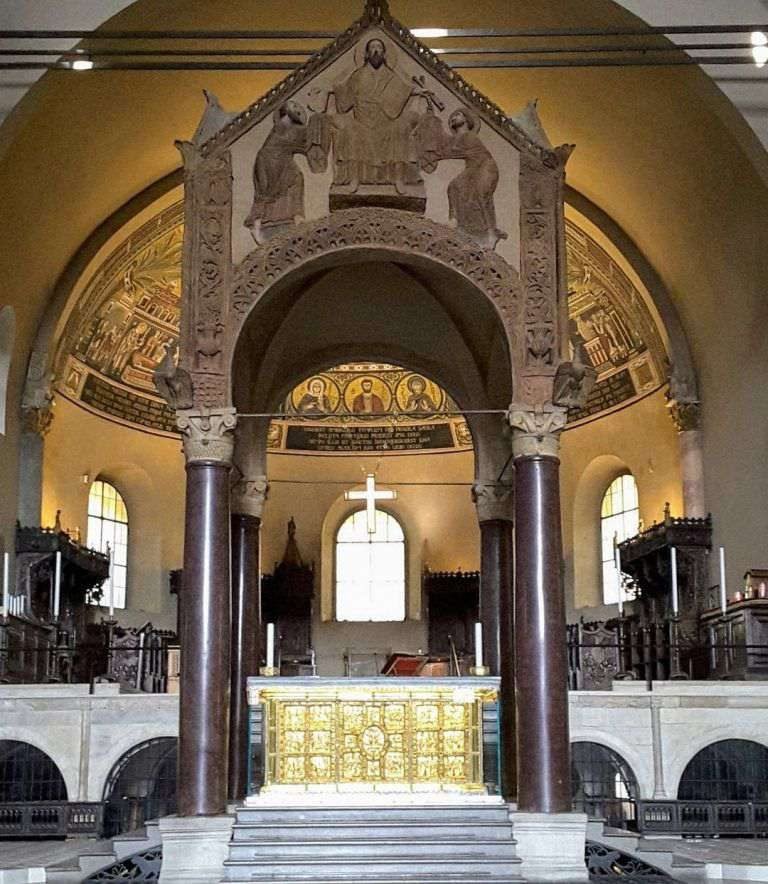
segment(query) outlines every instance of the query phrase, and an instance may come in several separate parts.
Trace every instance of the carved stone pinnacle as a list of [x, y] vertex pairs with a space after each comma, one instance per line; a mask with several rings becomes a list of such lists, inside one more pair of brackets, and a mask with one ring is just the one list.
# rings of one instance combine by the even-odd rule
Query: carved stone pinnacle
[[53, 419], [52, 403], [48, 403], [45, 407], [26, 407], [22, 408], [22, 426], [24, 432], [37, 435], [44, 437], [48, 432], [51, 426]]
[[701, 423], [701, 403], [695, 400], [689, 401], [684, 401], [668, 398], [667, 402], [667, 406], [671, 418], [677, 430], [682, 432], [700, 429]]
[[202, 462], [211, 462], [231, 465], [234, 446], [234, 432], [237, 422], [236, 410], [232, 408], [215, 410], [207, 409], [181, 411], [177, 413], [177, 426], [183, 435], [183, 446], [187, 463]]
[[239, 479], [232, 487], [231, 496], [232, 512], [250, 516], [261, 519], [265, 502], [268, 496], [269, 488], [266, 476], [262, 475], [252, 479], [244, 478]]
[[501, 519], [511, 521], [513, 518], [514, 490], [512, 485], [480, 480], [474, 483], [471, 490], [472, 500], [476, 507], [479, 523]]
[[388, 0], [365, 0], [364, 16], [370, 20], [374, 21], [390, 17], [390, 13]]
[[508, 421], [513, 430], [513, 449], [514, 457], [548, 456], [559, 457], [559, 435], [565, 426], [567, 418], [567, 409], [551, 404], [533, 407], [529, 405], [512, 403], [508, 412]]

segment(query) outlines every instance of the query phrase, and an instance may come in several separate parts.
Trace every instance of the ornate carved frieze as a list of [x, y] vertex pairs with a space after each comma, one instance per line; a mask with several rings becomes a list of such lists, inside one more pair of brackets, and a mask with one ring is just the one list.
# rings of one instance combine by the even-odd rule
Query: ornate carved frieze
[[209, 159], [200, 159], [189, 144], [182, 150], [187, 168], [187, 187], [192, 193], [187, 202], [186, 227], [184, 299], [187, 335], [186, 345], [182, 355], [183, 368], [191, 374], [194, 391], [194, 404], [199, 407], [213, 407], [224, 403], [227, 388], [223, 355], [230, 286], [231, 266], [230, 253], [232, 197], [232, 174], [230, 154], [226, 152]]
[[243, 477], [234, 483], [231, 490], [232, 512], [251, 516], [261, 519], [265, 502], [268, 496], [269, 488], [266, 476], [262, 475], [251, 479]]
[[567, 295], [561, 288], [558, 260], [562, 209], [562, 168], [552, 169], [544, 166], [534, 158], [524, 155], [521, 159], [520, 192], [521, 198], [521, 281], [524, 293], [522, 362], [521, 371], [525, 380], [521, 397], [533, 404], [551, 399], [552, 393], [551, 379], [560, 364], [561, 340], [564, 331], [560, 326], [561, 302]]
[[700, 429], [701, 425], [701, 403], [698, 401], [684, 401], [668, 398], [667, 402], [667, 406], [671, 418], [677, 430], [681, 432], [696, 430]]
[[509, 423], [513, 430], [513, 450], [515, 458], [541, 455], [557, 457], [559, 453], [559, 435], [566, 425], [567, 409], [550, 403], [532, 408], [526, 404], [513, 404], [509, 408], [508, 417]]
[[253, 253], [235, 270], [233, 308], [242, 321], [252, 307], [266, 290], [287, 273], [320, 256], [352, 248], [372, 248], [402, 252], [431, 259], [460, 273], [485, 293], [495, 306], [501, 318], [511, 346], [520, 302], [520, 283], [517, 273], [501, 257], [481, 248], [467, 235], [411, 213], [392, 209], [357, 208], [336, 212], [318, 222], [306, 222], [274, 238]]
[[480, 523], [487, 521], [502, 519], [512, 521], [514, 511], [514, 490], [513, 485], [481, 480], [474, 483], [471, 490], [472, 499], [477, 511], [478, 519]]
[[236, 411], [233, 407], [216, 410], [205, 409], [182, 411], [177, 416], [177, 427], [181, 431], [184, 451], [187, 463], [202, 462], [212, 462], [226, 464], [231, 464], [234, 447], [234, 432], [237, 422]]

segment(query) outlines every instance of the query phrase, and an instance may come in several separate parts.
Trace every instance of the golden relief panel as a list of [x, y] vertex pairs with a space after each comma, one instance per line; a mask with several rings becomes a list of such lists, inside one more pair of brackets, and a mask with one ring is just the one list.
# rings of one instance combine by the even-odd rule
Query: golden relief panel
[[430, 696], [374, 696], [357, 699], [340, 696], [321, 702], [309, 695], [281, 699], [266, 692], [267, 738], [267, 786], [324, 786], [352, 784], [369, 785], [449, 786], [471, 791], [482, 789], [482, 741], [480, 731], [484, 694], [467, 691], [457, 698], [454, 690], [434, 690]]

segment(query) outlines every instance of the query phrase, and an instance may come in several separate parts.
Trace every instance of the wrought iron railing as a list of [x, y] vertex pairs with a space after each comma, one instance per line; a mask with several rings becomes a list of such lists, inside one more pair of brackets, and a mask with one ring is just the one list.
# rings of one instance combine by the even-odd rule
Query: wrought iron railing
[[74, 836], [100, 836], [103, 825], [103, 802], [11, 802], [0, 804], [0, 838], [48, 838]]
[[655, 801], [637, 801], [637, 823], [640, 834], [723, 835], [768, 835], [768, 802], [659, 800]]

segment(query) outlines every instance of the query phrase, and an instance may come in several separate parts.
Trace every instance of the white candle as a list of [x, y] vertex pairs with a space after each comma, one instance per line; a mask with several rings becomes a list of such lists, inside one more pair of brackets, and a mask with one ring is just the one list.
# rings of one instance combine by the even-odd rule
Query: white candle
[[725, 569], [725, 560], [724, 547], [720, 546], [719, 551], [720, 581], [720, 602], [722, 614], [725, 614], [727, 609], [727, 595]]
[[274, 668], [275, 652], [275, 627], [274, 623], [267, 623], [267, 636], [266, 663], [266, 667], [270, 669]]
[[615, 565], [617, 577], [618, 595], [618, 603], [619, 613], [623, 614], [624, 601], [622, 584], [620, 554], [618, 543], [618, 533], [614, 533], [614, 549]]
[[111, 619], [114, 614], [114, 596], [113, 587], [110, 583], [109, 592], [109, 615]]
[[475, 667], [480, 669], [483, 665], [482, 631], [482, 626], [481, 622], [475, 622]]
[[678, 581], [677, 568], [677, 561], [676, 548], [671, 546], [670, 551], [671, 581], [672, 597], [672, 605], [673, 613], [676, 617], [679, 612]]
[[59, 617], [60, 605], [61, 581], [61, 552], [57, 550], [55, 560], [55, 578], [54, 589], [53, 612], [53, 619], [57, 621]]
[[0, 616], [6, 617], [7, 615], [10, 587], [10, 554], [7, 552], [4, 553], [3, 568], [3, 590], [2, 605], [0, 605]]

